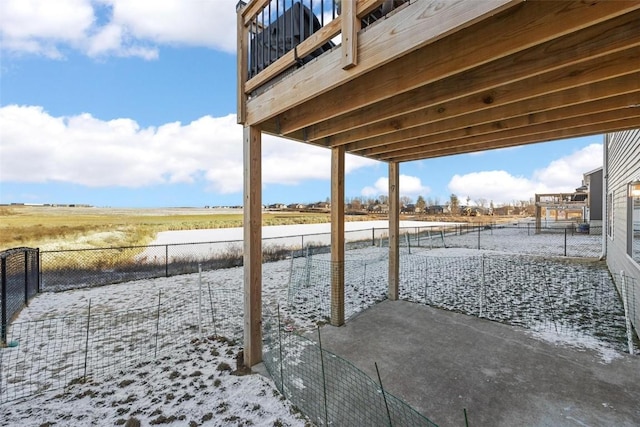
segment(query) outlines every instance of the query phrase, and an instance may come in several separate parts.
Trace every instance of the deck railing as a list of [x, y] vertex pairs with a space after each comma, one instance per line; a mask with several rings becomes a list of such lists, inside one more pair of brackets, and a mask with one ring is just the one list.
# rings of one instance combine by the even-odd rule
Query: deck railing
[[238, 28], [238, 121], [242, 123], [244, 116], [244, 103], [249, 95], [261, 86], [295, 66], [301, 65], [339, 45], [343, 51], [342, 67], [346, 69], [357, 65], [357, 34], [360, 29], [374, 22], [408, 0], [254, 0], [247, 4], [241, 1], [237, 4]]

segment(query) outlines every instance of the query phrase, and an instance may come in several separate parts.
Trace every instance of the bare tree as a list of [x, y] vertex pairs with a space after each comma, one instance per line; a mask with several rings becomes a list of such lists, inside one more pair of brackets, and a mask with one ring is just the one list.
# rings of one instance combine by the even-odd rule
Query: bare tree
[[450, 196], [450, 210], [452, 215], [457, 214], [459, 214], [459, 201], [458, 196], [452, 193]]
[[406, 205], [412, 204], [413, 201], [411, 197], [407, 196], [401, 196], [400, 199], [401, 205], [407, 206]]

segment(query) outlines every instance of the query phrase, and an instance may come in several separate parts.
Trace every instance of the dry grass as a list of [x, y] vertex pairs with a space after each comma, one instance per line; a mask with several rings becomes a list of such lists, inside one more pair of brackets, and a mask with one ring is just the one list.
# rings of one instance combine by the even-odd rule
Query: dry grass
[[[162, 231], [242, 227], [243, 219], [241, 211], [221, 211], [209, 209], [120, 209], [98, 208], [74, 208], [14, 206], [0, 208], [0, 250], [21, 246], [38, 247], [44, 250], [79, 249], [84, 248], [137, 246], [149, 244], [155, 237], [157, 233]], [[264, 213], [263, 218], [263, 225], [280, 225], [328, 222], [330, 217], [327, 213]]]
[[[90, 208], [78, 207], [72, 208], [62, 207], [6, 206], [0, 208], [0, 250], [23, 246], [36, 247], [42, 250], [54, 250], [141, 246], [147, 245], [154, 240], [158, 232], [174, 230], [185, 230], [241, 227], [243, 223], [242, 211], [238, 210], [228, 210], [185, 208], [151, 209]], [[264, 212], [263, 217], [263, 225], [282, 225], [319, 223], [330, 222], [329, 214], [325, 212]], [[408, 216], [407, 219], [435, 220], [435, 221], [450, 220], [477, 222], [497, 221], [497, 217], [421, 217]], [[355, 215], [345, 218], [349, 221], [380, 219], [385, 217], [366, 215]]]

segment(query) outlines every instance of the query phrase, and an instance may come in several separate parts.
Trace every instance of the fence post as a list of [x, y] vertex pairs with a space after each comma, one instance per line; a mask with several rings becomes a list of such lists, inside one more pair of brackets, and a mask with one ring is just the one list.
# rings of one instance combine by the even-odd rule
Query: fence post
[[83, 375], [85, 382], [87, 377], [88, 354], [89, 337], [90, 331], [90, 327], [91, 305], [91, 298], [89, 301], [87, 320], [87, 332], [85, 340], [85, 347], [84, 368], [84, 375]]
[[29, 252], [26, 248], [23, 253], [24, 253], [24, 302], [25, 306], [27, 306], [29, 301], [29, 294], [28, 290], [29, 280]]
[[483, 317], [484, 293], [485, 295], [485, 254], [482, 254], [481, 261], [481, 280], [480, 282], [481, 286], [479, 298], [479, 316], [477, 317]]
[[375, 227], [373, 227], [372, 230], [372, 246], [375, 246]]
[[481, 246], [481, 228], [482, 227], [478, 226], [478, 250], [480, 250]]
[[327, 391], [325, 369], [324, 362], [323, 351], [321, 339], [320, 326], [317, 326], [318, 338], [319, 350], [320, 352], [321, 368], [323, 380], [324, 403], [325, 415], [325, 425], [329, 426], [328, 417]]
[[168, 266], [169, 261], [168, 258], [168, 245], [165, 245], [165, 277], [169, 277]]
[[198, 324], [199, 338], [202, 339], [202, 272], [201, 265], [202, 264], [198, 263], [198, 275], [199, 273], [198, 280]]
[[154, 359], [157, 359], [158, 340], [159, 328], [160, 313], [161, 303], [161, 290], [159, 290], [158, 299], [158, 305], [157, 312], [156, 325], [155, 344], [154, 355]]
[[567, 254], [567, 229], [565, 226], [564, 233], [564, 255], [566, 258]]
[[383, 397], [387, 414], [389, 425], [391, 427], [392, 427], [392, 420], [391, 416], [386, 397], [386, 393], [385, 393], [381, 379], [381, 378], [377, 364], [377, 362], [374, 362], [374, 363], [376, 370], [380, 387], [381, 393]]
[[282, 328], [281, 324], [280, 311], [280, 307], [278, 303], [277, 307], [278, 331], [279, 350], [280, 368], [281, 391], [286, 398], [286, 394], [284, 386], [283, 363], [282, 341], [281, 332]]
[[7, 306], [6, 302], [7, 298], [7, 290], [6, 257], [3, 256], [1, 259], [0, 270], [1, 270], [0, 299], [1, 306], [0, 307], [0, 338], [3, 344], [7, 342], [7, 328], [8, 324], [7, 313]]
[[41, 273], [40, 269], [41, 263], [41, 258], [40, 260], [41, 255], [38, 247], [36, 250], [36, 258], [35, 256], [36, 261], [37, 281], [37, 293], [41, 293]]

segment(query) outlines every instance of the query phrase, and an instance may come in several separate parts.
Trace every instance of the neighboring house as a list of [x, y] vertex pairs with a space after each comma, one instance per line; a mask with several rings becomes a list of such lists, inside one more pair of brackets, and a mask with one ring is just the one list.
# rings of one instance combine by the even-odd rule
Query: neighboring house
[[627, 289], [622, 289], [622, 282], [618, 277], [616, 284], [620, 293], [629, 303], [628, 310], [637, 333], [640, 328], [640, 195], [635, 197], [630, 194], [630, 183], [640, 181], [640, 129], [630, 130], [607, 134], [605, 139], [604, 156], [604, 171], [606, 194], [606, 204], [605, 209], [606, 225], [605, 251], [608, 266], [613, 276], [623, 275], [632, 279], [626, 281]]
[[274, 203], [276, 204], [271, 204], [267, 207], [271, 210], [281, 210], [286, 208], [286, 205], [281, 203]]
[[416, 213], [416, 208], [415, 204], [407, 204], [403, 206], [402, 205], [401, 212], [404, 213]]
[[367, 209], [369, 213], [388, 213], [388, 205], [384, 204], [375, 204], [373, 205], [369, 205]]
[[587, 205], [583, 215], [585, 222], [589, 223], [591, 234], [599, 234], [602, 232], [603, 216], [602, 217], [603, 209], [603, 168], [600, 167], [591, 171], [584, 173], [583, 178], [583, 187], [588, 194], [587, 199]]

